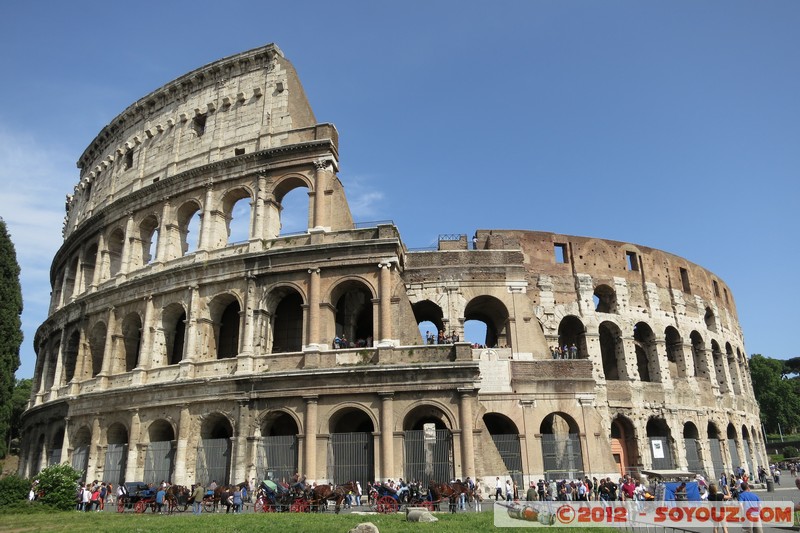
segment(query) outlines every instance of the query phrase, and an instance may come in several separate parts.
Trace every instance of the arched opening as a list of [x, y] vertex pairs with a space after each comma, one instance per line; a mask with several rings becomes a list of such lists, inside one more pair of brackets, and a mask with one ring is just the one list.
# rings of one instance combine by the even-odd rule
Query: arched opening
[[178, 364], [184, 358], [184, 352], [186, 313], [182, 305], [176, 303], [172, 303], [165, 307], [162, 313], [162, 325], [164, 336], [165, 364], [170, 365]]
[[649, 325], [643, 322], [639, 322], [634, 327], [634, 339], [637, 361], [637, 365], [639, 372], [641, 381], [650, 382], [661, 382], [660, 368], [655, 336]]
[[335, 302], [335, 335], [344, 341], [346, 346], [371, 346], [374, 337], [373, 332], [373, 313], [372, 294], [364, 284], [356, 281], [350, 281], [337, 285], [331, 299]]
[[88, 247], [84, 253], [82, 263], [83, 285], [84, 289], [87, 290], [91, 287], [94, 279], [96, 264], [96, 260], [98, 252], [98, 243], [94, 243]]
[[31, 477], [32, 477], [39, 473], [42, 455], [45, 451], [45, 439], [44, 435], [40, 435], [35, 446], [31, 459], [30, 468], [31, 473]]
[[598, 285], [595, 289], [593, 299], [595, 306], [595, 311], [599, 313], [617, 313], [617, 301], [616, 294], [613, 288], [607, 285]]
[[752, 459], [751, 450], [752, 450], [750, 434], [746, 426], [744, 424], [741, 429], [743, 451], [744, 455], [743, 459], [741, 463], [741, 468], [752, 477], [756, 471], [755, 466], [751, 463]]
[[429, 300], [423, 300], [412, 305], [413, 312], [422, 338], [425, 344], [436, 344], [438, 337], [438, 332], [445, 331], [443, 316], [443, 312], [441, 307]]
[[250, 193], [244, 189], [235, 189], [226, 194], [222, 202], [226, 220], [226, 226], [227, 236], [226, 245], [229, 245], [248, 241], [251, 234], [251, 201]]
[[404, 475], [406, 479], [412, 480], [417, 479], [425, 486], [432, 481], [451, 480], [455, 478], [453, 443], [452, 433], [448, 426], [446, 414], [438, 407], [431, 405], [423, 405], [413, 408], [403, 419], [405, 461], [404, 466]]
[[513, 341], [511, 337], [509, 324], [510, 316], [505, 304], [495, 297], [486, 295], [482, 295], [470, 300], [465, 309], [464, 314], [465, 321], [475, 320], [483, 323], [486, 327], [485, 337], [482, 342], [476, 343], [491, 347], [513, 347]]
[[257, 472], [261, 479], [271, 479], [277, 481], [289, 481], [298, 469], [298, 436], [300, 432], [296, 421], [287, 412], [273, 411], [264, 417], [261, 431], [262, 437], [258, 448], [257, 465]]
[[52, 443], [49, 449], [48, 466], [60, 464], [65, 431], [63, 427], [62, 427], [57, 430], [53, 436]]
[[494, 446], [493, 449], [488, 442], [484, 441], [483, 452], [484, 464], [499, 456], [502, 462], [498, 464], [494, 461], [492, 471], [501, 472], [497, 467], [503, 466], [502, 471], [513, 478], [519, 487], [523, 487], [523, 480], [522, 463], [519, 430], [512, 420], [506, 416], [498, 413], [487, 413], [482, 417]]
[[716, 340], [712, 340], [711, 344], [712, 350], [712, 355], [716, 378], [721, 393], [726, 393], [730, 391], [726, 376], [726, 372], [727, 360], [721, 352], [719, 344]]
[[80, 342], [80, 333], [76, 330], [71, 333], [68, 339], [66, 348], [63, 355], [65, 383], [68, 383], [72, 381], [76, 378], [76, 370], [79, 352]]
[[57, 273], [55, 281], [52, 287], [52, 292], [50, 304], [50, 314], [56, 309], [63, 305], [62, 299], [63, 295], [62, 289], [63, 287], [63, 280], [64, 274], [63, 270]]
[[349, 406], [340, 410], [333, 414], [329, 421], [330, 438], [328, 451], [329, 463], [329, 476], [334, 484], [341, 484], [350, 481], [360, 481], [363, 487], [374, 479], [373, 433], [376, 429], [371, 418], [363, 410]]
[[91, 446], [91, 432], [88, 427], [84, 426], [77, 430], [71, 442], [73, 445], [71, 464], [73, 468], [81, 473], [81, 479], [88, 481], [85, 476], [88, 467], [90, 444]]
[[141, 257], [140, 266], [145, 266], [149, 264], [157, 258], [158, 226], [158, 220], [154, 215], [150, 215], [143, 219], [139, 226], [139, 237], [141, 245], [140, 253]]
[[237, 299], [232, 294], [224, 294], [215, 298], [209, 306], [210, 315], [213, 325], [214, 340], [215, 344], [214, 349], [218, 359], [232, 358], [237, 356], [239, 352], [240, 312], [241, 308]]
[[303, 338], [303, 298], [296, 290], [285, 289], [281, 291], [283, 295], [276, 307], [272, 319], [273, 340], [271, 353], [297, 352], [302, 350]]
[[710, 307], [706, 307], [704, 316], [704, 320], [707, 328], [711, 331], [716, 332], [717, 330], [717, 324], [716, 317], [713, 311]]
[[584, 469], [578, 425], [572, 417], [564, 413], [553, 412], [545, 416], [540, 425], [540, 432], [542, 440], [542, 450], [545, 480], [573, 479], [584, 478]]
[[138, 313], [131, 313], [125, 317], [122, 326], [123, 343], [125, 355], [125, 371], [130, 372], [138, 365], [141, 346], [141, 339], [142, 323]]
[[723, 457], [722, 453], [721, 438], [719, 430], [713, 422], [709, 422], [707, 426], [707, 436], [709, 444], [713, 473], [708, 474], [714, 478], [718, 478], [725, 470]]
[[690, 337], [692, 348], [692, 354], [694, 366], [694, 376], [700, 378], [710, 379], [709, 371], [707, 366], [705, 344], [701, 335], [696, 331], [692, 331]]
[[742, 391], [741, 389], [739, 367], [737, 358], [730, 343], [726, 343], [726, 350], [725, 359], [727, 363], [730, 379], [731, 388], [736, 396], [740, 395]]
[[107, 247], [109, 260], [110, 275], [112, 278], [116, 276], [120, 273], [122, 256], [125, 242], [125, 234], [121, 229], [117, 228], [109, 235]]
[[213, 413], [205, 418], [201, 426], [200, 439], [197, 452], [196, 471], [196, 480], [207, 485], [214, 481], [221, 485], [226, 485], [230, 483], [231, 454], [233, 431], [230, 421], [223, 415], [219, 413]]
[[691, 422], [686, 422], [683, 429], [684, 447], [685, 447], [688, 470], [693, 473], [706, 475], [707, 474], [702, 461], [702, 455], [699, 438], [699, 432], [696, 426]]
[[111, 483], [116, 487], [124, 481], [125, 472], [127, 463], [128, 441], [128, 431], [121, 423], [114, 423], [107, 429], [107, 446], [103, 476], [104, 481]]
[[665, 330], [665, 341], [670, 375], [674, 378], [678, 377], [681, 378], [686, 377], [686, 368], [683, 351], [683, 341], [677, 329], [669, 325]]
[[91, 331], [89, 339], [89, 345], [91, 357], [92, 369], [92, 377], [96, 376], [101, 372], [105, 353], [105, 346], [107, 335], [106, 324], [99, 322], [94, 325]]
[[272, 231], [275, 237], [298, 233], [305, 233], [311, 225], [310, 216], [310, 196], [306, 182], [299, 178], [290, 178], [284, 180], [279, 184], [274, 193], [277, 204], [274, 208], [272, 217], [275, 221], [275, 226]]
[[586, 347], [585, 327], [581, 320], [577, 317], [570, 315], [564, 317], [559, 324], [558, 331], [558, 344], [561, 348], [561, 357], [569, 359], [583, 359], [588, 358], [588, 351]]
[[618, 369], [625, 368], [624, 364], [624, 349], [621, 331], [617, 325], [611, 322], [604, 322], [600, 324], [598, 329], [604, 375], [606, 380], [620, 380], [625, 378]]
[[150, 424], [148, 429], [149, 441], [145, 453], [144, 482], [156, 484], [162, 481], [171, 481], [174, 463], [174, 448], [175, 434], [173, 426], [167, 420], [159, 419]]
[[669, 427], [664, 419], [654, 417], [649, 419], [646, 428], [648, 438], [652, 457], [652, 469], [657, 470], [672, 470], [675, 468], [671, 440], [671, 432]]
[[736, 429], [732, 423], [729, 423], [727, 427], [727, 438], [728, 450], [731, 462], [728, 471], [732, 472], [741, 465], [741, 461], [738, 450], [737, 443], [737, 436]]
[[178, 228], [180, 236], [180, 241], [181, 245], [180, 252], [180, 256], [195, 252], [199, 247], [201, 220], [201, 210], [199, 204], [193, 201], [182, 204], [177, 213]]
[[79, 261], [78, 257], [74, 257], [68, 264], [65, 273], [65, 277], [63, 297], [63, 306], [70, 302], [77, 292], [76, 283], [77, 272]]
[[633, 477], [638, 477], [639, 473], [639, 465], [641, 464], [638, 452], [638, 446], [635, 428], [632, 422], [627, 418], [623, 416], [618, 416], [612, 421], [610, 429], [610, 434], [612, 457], [617, 465], [620, 476], [629, 475]]

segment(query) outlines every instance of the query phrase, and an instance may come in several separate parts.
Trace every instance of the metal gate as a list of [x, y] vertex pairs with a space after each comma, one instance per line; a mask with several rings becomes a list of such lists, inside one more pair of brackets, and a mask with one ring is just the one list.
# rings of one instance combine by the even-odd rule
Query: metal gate
[[103, 479], [108, 483], [118, 486], [124, 479], [127, 458], [128, 444], [109, 444], [105, 456], [105, 463]]
[[333, 484], [341, 484], [351, 481], [359, 481], [363, 487], [374, 480], [374, 461], [373, 438], [372, 433], [358, 432], [356, 433], [331, 433], [328, 450], [328, 476]]
[[85, 479], [86, 471], [88, 467], [89, 453], [89, 445], [75, 447], [73, 451], [71, 464], [74, 469], [82, 473], [82, 479]]
[[743, 443], [745, 457], [742, 465], [747, 472], [752, 476], [756, 471], [755, 465], [752, 465], [752, 468], [750, 468], [751, 456], [751, 452], [749, 442], [748, 440], [744, 440]]
[[60, 463], [62, 448], [56, 448], [51, 450], [50, 451], [48, 461], [48, 466], [58, 465]]
[[687, 461], [687, 465], [690, 472], [706, 475], [700, 454], [699, 445], [697, 440], [692, 438], [684, 438], [684, 444], [686, 452]]
[[522, 464], [520, 444], [519, 436], [515, 434], [492, 434], [491, 437], [501, 457], [509, 475], [512, 477], [513, 481], [517, 483], [518, 487], [523, 487]]
[[649, 441], [652, 458], [652, 470], [670, 470], [675, 469], [668, 437], [649, 437]]
[[453, 455], [453, 441], [452, 434], [449, 429], [437, 429], [425, 438], [425, 430], [409, 430], [404, 432], [405, 446], [404, 474], [407, 480], [412, 481], [417, 480], [425, 487], [432, 481], [447, 483], [454, 479], [455, 473]]
[[715, 478], [719, 478], [724, 471], [724, 465], [721, 448], [720, 439], [713, 438], [709, 440], [709, 444], [711, 455], [712, 463], [714, 471]]
[[735, 473], [737, 467], [741, 465], [737, 447], [735, 439], [729, 437], [728, 442], [728, 447], [731, 460], [730, 470]]
[[151, 483], [156, 484], [163, 480], [170, 481], [173, 469], [174, 459], [174, 450], [172, 441], [156, 441], [148, 444], [145, 455], [145, 464], [143, 480], [146, 483]]
[[284, 480], [288, 482], [298, 470], [298, 440], [296, 435], [282, 436], [263, 437], [257, 449], [257, 474], [260, 479]]
[[213, 481], [216, 481], [218, 485], [226, 485], [230, 483], [230, 472], [231, 438], [221, 438], [219, 439], [201, 439], [197, 452], [196, 471], [196, 478], [199, 483], [209, 484]]
[[545, 475], [548, 480], [563, 479], [575, 479], [584, 476], [584, 471], [579, 434], [570, 434], [563, 436], [552, 434], [542, 434], [542, 452]]

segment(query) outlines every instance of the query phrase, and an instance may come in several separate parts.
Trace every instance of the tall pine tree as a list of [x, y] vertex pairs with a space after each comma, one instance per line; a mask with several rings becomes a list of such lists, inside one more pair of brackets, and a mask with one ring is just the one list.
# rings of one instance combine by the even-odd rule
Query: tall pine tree
[[8, 233], [4, 220], [0, 217], [0, 457], [6, 457], [9, 427], [13, 406], [12, 400], [15, 384], [15, 373], [20, 365], [19, 351], [23, 339], [20, 316], [22, 312], [23, 306], [20, 282], [20, 268], [17, 261], [15, 249]]

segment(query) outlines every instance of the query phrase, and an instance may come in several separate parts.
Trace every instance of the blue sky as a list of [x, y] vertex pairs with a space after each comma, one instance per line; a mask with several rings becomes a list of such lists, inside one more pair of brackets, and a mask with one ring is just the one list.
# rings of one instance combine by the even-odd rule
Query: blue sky
[[340, 174], [357, 221], [393, 219], [409, 247], [433, 246], [440, 233], [472, 233], [476, 229], [531, 229], [628, 241], [669, 251], [710, 269], [732, 288], [748, 352], [781, 358], [800, 356], [794, 333], [798, 318], [800, 248], [798, 244], [800, 184], [800, 1], [542, 1], [264, 2], [144, 1], [134, 2], [30, 0], [5, 4], [0, 19], [0, 63], [4, 81], [0, 86], [0, 214], [7, 223], [22, 267], [24, 344], [18, 377], [32, 377], [34, 366], [33, 335], [48, 313], [50, 260], [60, 244], [65, 197], [79, 180], [75, 162], [100, 129], [134, 101], [184, 73], [223, 57], [274, 41], [296, 67], [318, 121], [335, 123], [340, 133]]

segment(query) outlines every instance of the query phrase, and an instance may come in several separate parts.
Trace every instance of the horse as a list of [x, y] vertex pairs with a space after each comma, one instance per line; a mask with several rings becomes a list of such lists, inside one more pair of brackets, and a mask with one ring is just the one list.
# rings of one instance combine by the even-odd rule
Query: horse
[[328, 500], [335, 500], [335, 511], [337, 515], [340, 511], [341, 503], [349, 492], [355, 493], [357, 489], [355, 481], [351, 481], [336, 486], [328, 484], [318, 485], [312, 488], [310, 492], [311, 501], [324, 504]]
[[191, 490], [187, 487], [180, 485], [170, 485], [166, 490], [164, 501], [166, 504], [168, 513], [172, 513], [176, 510], [183, 512], [188, 508], [188, 500], [191, 494]]
[[248, 482], [245, 481], [236, 485], [221, 485], [215, 488], [213, 494], [213, 505], [215, 510], [220, 503], [226, 506], [226, 514], [228, 514], [233, 503], [233, 496], [237, 489], [241, 491], [244, 488], [248, 486]]
[[444, 498], [448, 498], [450, 502], [450, 511], [455, 513], [457, 509], [457, 499], [463, 494], [467, 495], [465, 496], [471, 507], [472, 497], [472, 490], [468, 484], [458, 481], [451, 483], [439, 483], [431, 481], [429, 484], [429, 491], [431, 491], [435, 501], [439, 501]]

